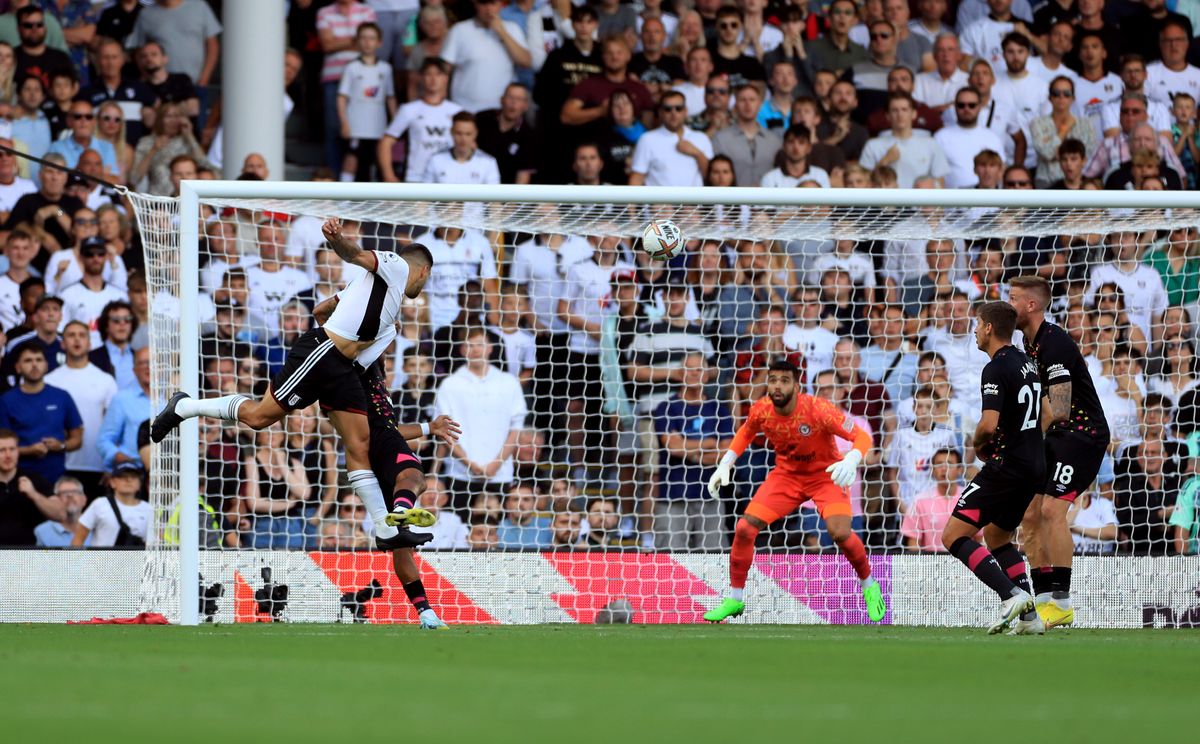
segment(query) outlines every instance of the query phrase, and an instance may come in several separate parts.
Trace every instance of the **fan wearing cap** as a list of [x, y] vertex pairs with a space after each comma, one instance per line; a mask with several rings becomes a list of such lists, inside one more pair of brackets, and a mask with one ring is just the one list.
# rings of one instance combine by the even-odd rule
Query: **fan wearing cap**
[[91, 534], [90, 547], [144, 546], [147, 535], [152, 510], [148, 503], [139, 498], [143, 483], [143, 470], [140, 464], [132, 462], [124, 462], [115, 466], [109, 480], [112, 495], [94, 500], [81, 516], [71, 543], [72, 547], [81, 547]]
[[[84, 275], [82, 252], [83, 243], [89, 239], [98, 237], [99, 229], [98, 215], [92, 210], [84, 207], [73, 212], [70, 230], [71, 241], [51, 256], [45, 265], [44, 275], [48, 293], [60, 296], [64, 289], [81, 281]], [[102, 274], [103, 279], [121, 290], [125, 290], [127, 273], [123, 259], [114, 253], [109, 255], [103, 265]]]
[[0, 364], [0, 387], [8, 389], [17, 385], [19, 380], [16, 369], [17, 358], [15, 354], [17, 349], [29, 341], [42, 349], [47, 365], [47, 371], [51, 371], [65, 360], [61, 336], [58, 331], [62, 321], [62, 300], [57, 297], [45, 294], [35, 303], [30, 322], [31, 330], [10, 336], [5, 349], [4, 357]]
[[77, 321], [86, 324], [91, 332], [91, 345], [96, 348], [102, 343], [97, 327], [97, 322], [105, 306], [114, 301], [128, 302], [127, 293], [106, 282], [103, 277], [104, 270], [108, 263], [108, 251], [105, 241], [97, 236], [84, 239], [79, 252], [83, 267], [83, 275], [80, 281], [63, 289], [61, 295], [63, 302], [63, 319], [68, 322]]

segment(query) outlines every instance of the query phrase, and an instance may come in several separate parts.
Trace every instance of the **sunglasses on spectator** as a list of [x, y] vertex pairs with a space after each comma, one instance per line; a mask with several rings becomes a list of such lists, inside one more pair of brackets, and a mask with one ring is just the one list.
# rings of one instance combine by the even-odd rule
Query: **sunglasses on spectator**
[[661, 110], [665, 112], [676, 112], [685, 110], [685, 106], [681, 104], [661, 104]]
[[71, 118], [80, 119], [91, 120], [95, 118], [95, 113], [76, 113], [72, 112], [74, 113], [69, 114]]
[[101, 249], [89, 249], [81, 251], [81, 255], [85, 258], [102, 258], [106, 256], [107, 252]]
[[956, 101], [955, 104], [956, 108], [969, 109], [973, 109], [978, 108], [980, 102], [976, 101], [973, 102], [969, 101]]
[[119, 123], [123, 121], [122, 117], [111, 115], [102, 115], [99, 117], [101, 121], [112, 123]]
[[1050, 90], [1050, 96], [1054, 98], [1066, 98], [1073, 97], [1073, 91], [1065, 89], [1060, 89], [1056, 90]]
[[1132, 108], [1126, 108], [1124, 107], [1120, 109], [1120, 114], [1131, 115], [1144, 113], [1145, 109], [1136, 107]]
[[80, 218], [75, 220], [75, 225], [97, 225], [99, 221], [95, 218]]
[[110, 316], [108, 320], [109, 323], [117, 323], [126, 324], [132, 322], [132, 316], [125, 315], [121, 316]]
[[878, 32], [876, 33], [871, 33], [869, 38], [872, 40], [881, 39], [889, 39], [892, 37], [892, 33], [888, 32]]
[[708, 94], [714, 94], [725, 95], [731, 92], [729, 88], [706, 87], [704, 91]]
[[740, 28], [741, 24], [737, 22], [723, 22], [718, 24], [718, 28], [723, 29], [736, 29]]
[[21, 25], [22, 28], [30, 29], [43, 28], [45, 25], [44, 21], [37, 22], [22, 22]]

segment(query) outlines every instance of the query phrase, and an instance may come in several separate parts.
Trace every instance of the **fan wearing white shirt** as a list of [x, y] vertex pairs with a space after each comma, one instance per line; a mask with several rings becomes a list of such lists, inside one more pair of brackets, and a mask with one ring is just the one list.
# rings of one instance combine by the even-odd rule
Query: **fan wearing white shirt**
[[[38, 191], [37, 187], [32, 181], [20, 177], [17, 173], [17, 163], [16, 156], [8, 150], [0, 150], [0, 220], [7, 221], [9, 214], [19, 198], [24, 195]], [[0, 144], [6, 148], [15, 148], [15, 143], [9, 138], [0, 136]]]
[[1050, 28], [1045, 47], [1040, 56], [1032, 57], [1027, 61], [1027, 69], [1034, 75], [1043, 79], [1049, 84], [1055, 77], [1065, 76], [1075, 80], [1079, 74], [1064, 64], [1063, 58], [1074, 49], [1075, 26], [1066, 20], [1054, 22]]
[[998, 152], [1003, 149], [1003, 142], [995, 132], [978, 124], [980, 96], [974, 88], [966, 87], [957, 92], [955, 103], [957, 121], [955, 125], [941, 128], [934, 136], [934, 140], [940, 145], [946, 156], [950, 169], [945, 180], [946, 188], [970, 188], [978, 185], [978, 178], [975, 173], [975, 158], [981, 151], [988, 150]]
[[532, 68], [533, 58], [526, 42], [524, 30], [514, 23], [500, 19], [500, 0], [474, 0], [475, 17], [455, 24], [450, 30], [442, 47], [442, 57], [455, 67], [450, 97], [468, 111], [477, 112], [494, 107], [497, 95], [513, 80], [517, 67]]
[[670, 186], [702, 186], [709, 160], [715, 154], [708, 135], [686, 128], [687, 108], [683, 94], [676, 91], [669, 91], [662, 96], [660, 107], [661, 126], [642, 135], [634, 150], [629, 185]]
[[428, 298], [431, 331], [435, 332], [452, 323], [462, 309], [459, 304], [459, 289], [469, 280], [479, 281], [493, 302], [498, 292], [498, 276], [494, 252], [485, 235], [478, 231], [450, 227], [436, 229], [417, 238], [431, 252], [434, 262], [425, 290]]
[[824, 188], [830, 188], [829, 175], [825, 170], [809, 163], [808, 158], [812, 148], [812, 138], [810, 129], [803, 124], [793, 124], [785, 133], [782, 150], [783, 156], [782, 165], [769, 171], [762, 177], [760, 185], [764, 187], [793, 188], [805, 181], [812, 181]]
[[968, 84], [968, 73], [960, 68], [960, 64], [963, 58], [958, 39], [953, 33], [943, 33], [937, 37], [933, 47], [934, 70], [920, 73], [916, 76], [913, 94], [916, 100], [940, 112], [952, 107], [956, 92]]
[[1025, 22], [1015, 16], [1012, 11], [1013, 0], [987, 0], [988, 14], [978, 20], [965, 23], [960, 19], [959, 24], [963, 52], [969, 56], [984, 59], [996, 66], [1003, 58], [1002, 39], [1011, 32], [1017, 31], [1025, 34], [1029, 34]]
[[1190, 30], [1177, 20], [1169, 19], [1160, 27], [1159, 42], [1161, 60], [1148, 65], [1146, 69], [1147, 78], [1146, 85], [1148, 98], [1170, 106], [1176, 93], [1185, 92], [1200, 100], [1200, 69], [1187, 62], [1188, 50], [1191, 39], [1189, 35]]
[[419, 182], [424, 177], [429, 160], [433, 155], [451, 147], [453, 143], [450, 133], [453, 116], [462, 110], [462, 106], [446, 99], [450, 78], [447, 62], [431, 56], [422, 63], [420, 73], [422, 98], [402, 105], [378, 143], [377, 159], [382, 179], [386, 182], [399, 182], [392, 161], [392, 151], [398, 139], [407, 134], [408, 138], [407, 158], [404, 181]]
[[907, 92], [894, 92], [888, 96], [887, 117], [891, 128], [890, 132], [867, 141], [860, 158], [860, 165], [871, 170], [877, 165], [887, 165], [895, 170], [899, 188], [911, 188], [916, 179], [923, 176], [930, 176], [938, 180], [938, 185], [950, 169], [944, 153], [935, 140], [926, 133], [914, 134], [913, 127], [916, 111], [914, 99]]
[[510, 290], [501, 296], [495, 324], [488, 328], [504, 341], [505, 349], [505, 357], [508, 372], [517, 377], [524, 387], [532, 380], [537, 361], [536, 341], [532, 333], [520, 327], [519, 322], [522, 316], [528, 314], [526, 299], [521, 292]]
[[100, 480], [105, 471], [104, 461], [97, 446], [100, 430], [110, 403], [119, 390], [113, 375], [100, 369], [89, 361], [90, 332], [86, 324], [72, 320], [64, 327], [62, 345], [66, 361], [45, 376], [47, 384], [67, 391], [80, 413], [83, 423], [83, 439], [80, 449], [66, 453], [66, 467], [69, 472], [87, 483], [87, 492], [93, 495], [99, 494]]
[[378, 144], [386, 129], [389, 119], [396, 115], [397, 107], [392, 66], [387, 62], [378, 58], [376, 53], [382, 42], [382, 30], [374, 22], [360, 24], [356, 31], [356, 43], [361, 56], [348, 63], [344, 69], [338, 88], [337, 104], [342, 138], [350, 141], [351, 152], [344, 158], [341, 180], [369, 181], [372, 177], [373, 166], [378, 154]]
[[1005, 35], [1001, 43], [1005, 69], [998, 74], [993, 94], [998, 97], [1006, 97], [1015, 104], [1020, 124], [1025, 127], [1033, 117], [1039, 114], [1042, 106], [1047, 101], [1049, 82], [1030, 73], [1027, 67], [1031, 50], [1030, 42], [1023, 34], [1011, 32]]
[[5, 273], [0, 276], [0, 330], [7, 331], [20, 324], [26, 318], [21, 306], [20, 291], [20, 284], [32, 276], [29, 266], [39, 249], [31, 235], [22, 229], [18, 228], [9, 234], [5, 246], [4, 255], [8, 262], [8, 267]]
[[[996, 80], [991, 64], [985, 60], [976, 60], [971, 66], [968, 81], [969, 85], [980, 93], [979, 122], [998, 134], [1004, 143], [1003, 155], [1006, 162], [1013, 163], [1023, 163], [1026, 155], [1027, 141], [1022, 129], [1019, 115], [1011, 101], [1005, 93], [999, 96], [994, 95]], [[955, 112], [950, 108], [943, 112], [943, 123], [952, 124], [955, 120]]]
[[[497, 159], [477, 148], [478, 127], [473, 113], [461, 111], [453, 115], [451, 131], [453, 146], [448, 150], [435, 154], [430, 158], [422, 181], [426, 183], [449, 184], [500, 184], [500, 176]], [[468, 205], [475, 208], [481, 205]]]
[[1145, 100], [1147, 119], [1156, 131], [1170, 136], [1173, 119], [1170, 109], [1170, 101], [1164, 103], [1151, 97], [1145, 61], [1138, 56], [1128, 55], [1121, 61], [1120, 78], [1124, 88], [1118, 90], [1116, 95], [1105, 104], [1101, 110], [1101, 124], [1104, 137], [1112, 137], [1121, 133], [1120, 111], [1123, 97], [1133, 94], [1140, 94]]
[[312, 283], [306, 273], [284, 263], [284, 252], [286, 241], [286, 229], [271, 219], [258, 226], [259, 263], [246, 269], [249, 309], [264, 319], [268, 330], [273, 336], [280, 333], [279, 310], [285, 302], [311, 287]]
[[1102, 35], [1093, 31], [1081, 31], [1077, 40], [1080, 71], [1075, 77], [1076, 103], [1083, 107], [1084, 113], [1096, 124], [1098, 134], [1103, 135], [1101, 112], [1106, 103], [1119, 99], [1124, 87], [1121, 77], [1105, 69], [1107, 54]]
[[80, 249], [83, 265], [83, 276], [81, 280], [63, 290], [59, 295], [63, 302], [63, 323], [77, 321], [87, 325], [91, 333], [91, 346], [96, 347], [102, 343], [97, 327], [97, 322], [106, 304], [115, 301], [128, 301], [127, 294], [107, 283], [103, 277], [103, 271], [108, 259], [107, 248], [102, 238], [94, 237], [85, 240]]
[[143, 541], [147, 538], [152, 511], [151, 504], [138, 498], [142, 485], [142, 468], [137, 463], [123, 463], [114, 469], [109, 481], [113, 494], [111, 498], [96, 498], [81, 516], [71, 543], [71, 547], [81, 547], [91, 534], [91, 539], [89, 543], [90, 547], [114, 547], [122, 526], [127, 527], [130, 535]]
[[1098, 288], [1109, 282], [1116, 284], [1123, 291], [1126, 314], [1130, 322], [1136, 324], [1147, 339], [1152, 337], [1151, 329], [1153, 324], [1157, 323], [1168, 306], [1168, 297], [1159, 271], [1141, 261], [1146, 244], [1142, 236], [1133, 231], [1123, 231], [1108, 235], [1108, 245], [1113, 260], [1093, 267], [1090, 283], [1084, 297], [1085, 304], [1092, 305]]
[[794, 308], [795, 321], [787, 326], [782, 337], [783, 344], [790, 351], [799, 351], [805, 360], [806, 370], [811, 379], [817, 372], [833, 368], [833, 357], [838, 338], [836, 334], [821, 325], [821, 314], [823, 307], [820, 290], [813, 285], [798, 290]]
[[932, 476], [931, 466], [934, 454], [940, 450], [949, 449], [958, 452], [960, 442], [957, 434], [952, 428], [934, 422], [934, 388], [924, 384], [915, 391], [913, 402], [915, 419], [910, 427], [895, 430], [885, 461], [885, 482], [899, 514], [906, 514], [918, 495], [936, 486]]

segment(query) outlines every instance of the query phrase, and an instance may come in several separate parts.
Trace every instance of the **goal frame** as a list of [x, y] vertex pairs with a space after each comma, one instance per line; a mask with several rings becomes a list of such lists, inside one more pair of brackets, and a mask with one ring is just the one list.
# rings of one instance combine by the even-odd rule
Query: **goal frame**
[[[898, 207], [973, 208], [1150, 209], [1195, 210], [1200, 225], [1200, 192], [1184, 192], [904, 189], [782, 189], [751, 187], [686, 187], [522, 185], [473, 185], [396, 183], [282, 182], [188, 180], [180, 183], [180, 303], [179, 312], [181, 388], [190, 395], [197, 395], [200, 370], [198, 296], [199, 292], [200, 202], [207, 199], [316, 200], [339, 202], [384, 201], [565, 203], [574, 204], [615, 203], [630, 205], [674, 204], [683, 206], [728, 205], [771, 207]], [[198, 511], [193, 508], [180, 508], [178, 605], [181, 625], [199, 625], [200, 616], [197, 598], [200, 588]], [[179, 487], [181, 493], [199, 491], [199, 441], [197, 421], [188, 419], [180, 426], [180, 460]]]

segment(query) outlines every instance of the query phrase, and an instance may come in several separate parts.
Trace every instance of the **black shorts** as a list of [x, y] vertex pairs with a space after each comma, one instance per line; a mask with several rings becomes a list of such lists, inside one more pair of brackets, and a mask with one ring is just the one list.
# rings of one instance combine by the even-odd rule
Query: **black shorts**
[[423, 472], [423, 467], [420, 458], [414, 454], [403, 437], [396, 428], [388, 426], [370, 429], [369, 460], [373, 472], [383, 488], [384, 492], [390, 494], [395, 487], [396, 478], [406, 469], [413, 468]]
[[1042, 481], [1040, 473], [1033, 477], [1027, 472], [1009, 472], [986, 465], [964, 489], [952, 515], [979, 528], [992, 524], [1008, 531], [1013, 531], [1019, 526]]
[[366, 415], [368, 406], [356, 363], [342, 355], [334, 346], [322, 328], [316, 328], [301, 335], [290, 348], [283, 367], [271, 382], [269, 392], [276, 402], [286, 411], [304, 408], [319, 400], [323, 410], [344, 411]]
[[1074, 502], [1079, 494], [1087, 490], [1095, 480], [1105, 456], [1107, 445], [1089, 437], [1068, 433], [1046, 436], [1045, 441], [1046, 473], [1045, 484], [1039, 493], [1069, 502]]

